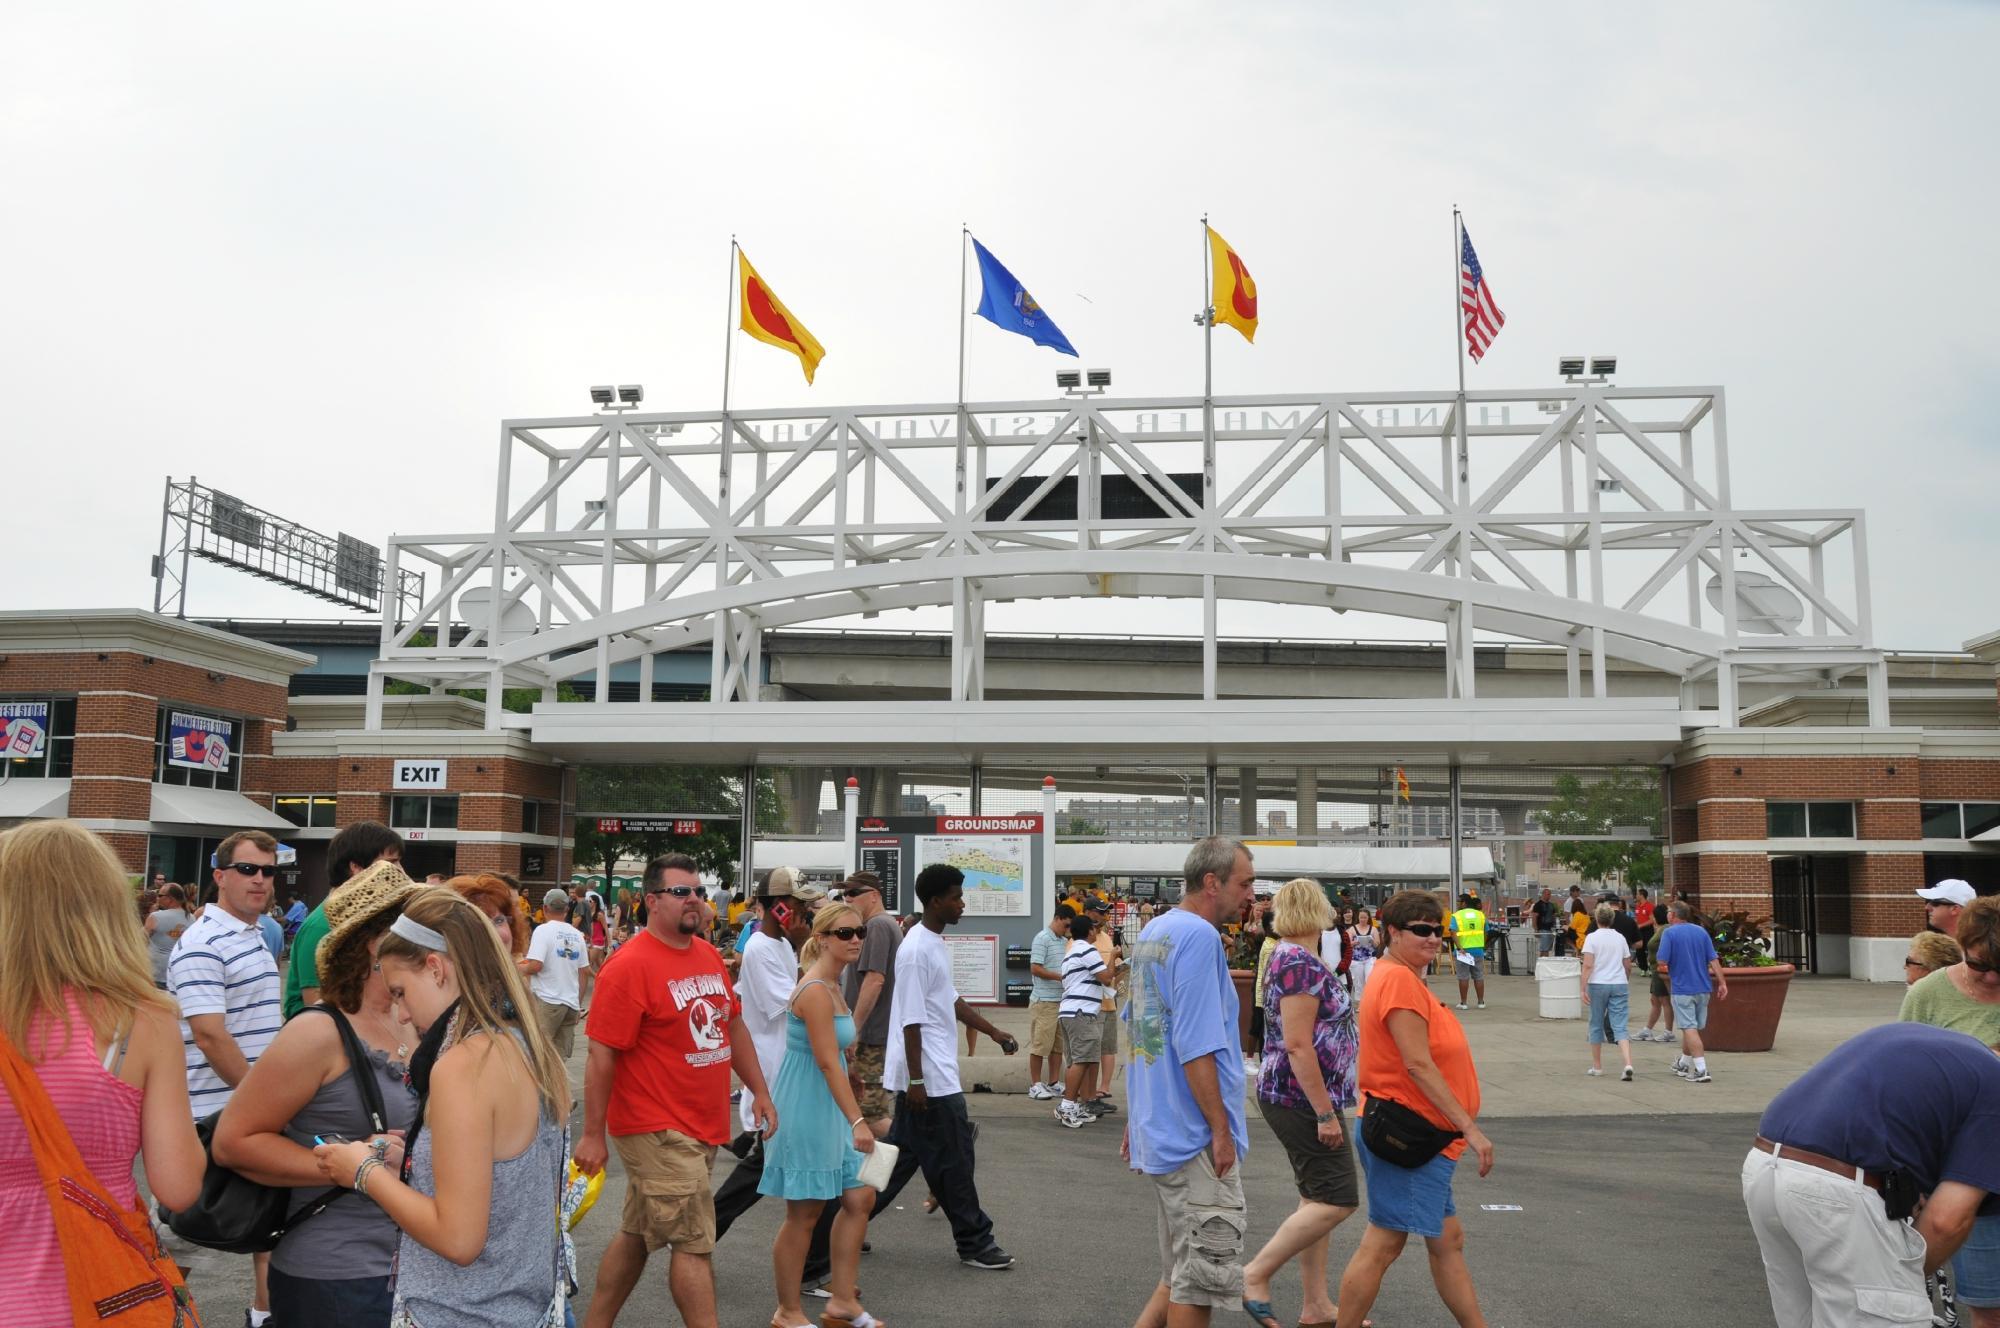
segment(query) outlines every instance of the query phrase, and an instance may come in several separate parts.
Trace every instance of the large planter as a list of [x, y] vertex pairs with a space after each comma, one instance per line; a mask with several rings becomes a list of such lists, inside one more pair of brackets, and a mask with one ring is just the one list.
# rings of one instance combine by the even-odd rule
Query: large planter
[[1780, 964], [1771, 966], [1723, 969], [1729, 992], [1728, 998], [1710, 1000], [1708, 1022], [1701, 1035], [1706, 1052], [1762, 1052], [1772, 1049], [1790, 981], [1796, 969], [1792, 964]]
[[1251, 1015], [1254, 1007], [1255, 971], [1246, 969], [1230, 969], [1230, 975], [1238, 998], [1239, 1010], [1238, 1026], [1240, 1047], [1245, 1055], [1260, 1055], [1262, 1049], [1251, 1045], [1250, 1032]]

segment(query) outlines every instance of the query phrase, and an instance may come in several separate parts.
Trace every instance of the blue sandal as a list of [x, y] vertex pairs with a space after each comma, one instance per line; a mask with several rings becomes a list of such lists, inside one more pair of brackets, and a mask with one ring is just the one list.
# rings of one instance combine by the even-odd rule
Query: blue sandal
[[1267, 1300], [1252, 1300], [1247, 1298], [1242, 1301], [1242, 1310], [1261, 1328], [1282, 1328], [1275, 1313], [1272, 1303]]

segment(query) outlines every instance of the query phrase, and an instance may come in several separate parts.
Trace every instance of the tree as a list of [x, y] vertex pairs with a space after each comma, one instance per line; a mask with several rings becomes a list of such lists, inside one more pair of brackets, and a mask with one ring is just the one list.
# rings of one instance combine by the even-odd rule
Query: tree
[[1108, 837], [1110, 832], [1108, 826], [1090, 821], [1080, 817], [1071, 817], [1062, 826], [1059, 833], [1074, 837], [1094, 837], [1101, 838]]
[[[729, 769], [703, 766], [637, 765], [580, 767], [577, 776], [577, 819], [573, 856], [579, 867], [598, 863], [607, 878], [619, 858], [648, 859], [670, 851], [688, 854], [704, 872], [713, 873], [725, 889], [733, 887], [739, 850], [740, 775]], [[692, 835], [619, 832], [611, 835], [598, 831], [599, 814], [729, 813], [729, 819], [703, 818], [701, 833]], [[759, 773], [754, 801], [757, 830], [781, 830], [785, 816], [774, 775]]]
[[1658, 777], [1649, 772], [1620, 771], [1587, 783], [1575, 774], [1563, 773], [1554, 780], [1555, 796], [1549, 804], [1535, 814], [1544, 832], [1555, 838], [1549, 853], [1552, 862], [1574, 869], [1584, 880], [1601, 883], [1617, 875], [1626, 885], [1653, 886], [1663, 881], [1663, 859], [1659, 843], [1648, 840], [1567, 840], [1564, 835], [1609, 835], [1616, 827], [1639, 826], [1657, 828], [1662, 811]]

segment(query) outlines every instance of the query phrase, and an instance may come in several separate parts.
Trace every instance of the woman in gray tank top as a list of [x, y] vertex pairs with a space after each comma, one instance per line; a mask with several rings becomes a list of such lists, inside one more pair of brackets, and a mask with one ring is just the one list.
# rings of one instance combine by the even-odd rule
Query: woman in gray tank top
[[[357, 1143], [326, 1144], [316, 1149], [323, 1174], [377, 1202], [401, 1229], [392, 1328], [550, 1328], [563, 1322], [568, 1279], [557, 1214], [567, 1156], [565, 1125], [570, 1108], [567, 1072], [535, 1020], [522, 1021], [515, 1011], [533, 1008], [517, 969], [480, 908], [447, 887], [429, 887], [411, 896], [377, 949], [382, 976], [391, 995], [425, 1033], [411, 1069], [422, 1103], [409, 1166], [400, 1170]], [[439, 1178], [468, 1178], [442, 1185]]]
[[[321, 1136], [380, 1141], [381, 1156], [400, 1160], [403, 1133], [414, 1126], [418, 1105], [405, 1068], [417, 1044], [415, 1028], [398, 1015], [371, 949], [394, 919], [402, 901], [418, 889], [393, 863], [380, 863], [358, 875], [324, 901], [330, 928], [317, 953], [321, 997], [328, 1007], [341, 1009], [365, 1049], [365, 1067], [384, 1110], [383, 1135], [373, 1136], [371, 1113], [335, 1019], [310, 1006], [284, 1026], [239, 1086], [214, 1132], [215, 1160], [261, 1183], [293, 1186], [292, 1213], [296, 1217], [329, 1191], [312, 1150]], [[271, 1254], [268, 1275], [271, 1311], [279, 1328], [387, 1328], [392, 1312], [391, 1276], [400, 1235], [393, 1221], [364, 1196], [341, 1192], [332, 1203], [288, 1230]]]
[[167, 965], [175, 944], [191, 920], [185, 908], [185, 893], [181, 885], [169, 883], [160, 892], [157, 908], [146, 918], [144, 925], [155, 985], [165, 990]]

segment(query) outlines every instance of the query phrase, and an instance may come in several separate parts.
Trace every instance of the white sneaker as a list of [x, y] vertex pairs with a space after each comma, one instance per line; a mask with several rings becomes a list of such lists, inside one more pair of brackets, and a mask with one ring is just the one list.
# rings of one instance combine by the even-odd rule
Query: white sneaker
[[1480, 1010], [1483, 1010], [1487, 1008], [1486, 1003], [1482, 1000], [1477, 1003], [1476, 1008]]
[[1586, 1071], [1587, 1076], [1594, 1077], [1601, 1077], [1603, 1071], [1597, 1067], [1589, 1067]]
[[1623, 1068], [1620, 1077], [1621, 1082], [1632, 1082], [1634, 1079], [1634, 1068], [1628, 1065]]
[[1466, 1011], [1469, 1007], [1463, 1002], [1459, 1002], [1455, 1008], [1459, 1011]]
[[1036, 1082], [1031, 1084], [1027, 1092], [1028, 1097], [1035, 1100], [1047, 1100], [1055, 1096], [1047, 1084], [1040, 1082]]
[[1633, 1040], [1640, 1042], [1650, 1042], [1654, 1041], [1651, 1029], [1643, 1029], [1636, 1034]]
[[1090, 1123], [1093, 1118], [1087, 1113], [1065, 1100], [1055, 1110], [1055, 1120], [1065, 1128], [1076, 1129]]

